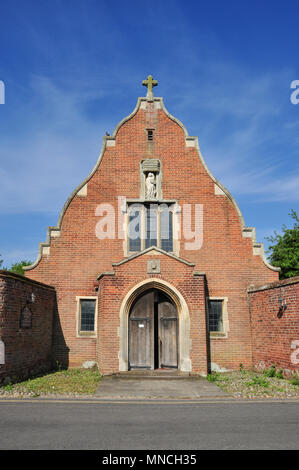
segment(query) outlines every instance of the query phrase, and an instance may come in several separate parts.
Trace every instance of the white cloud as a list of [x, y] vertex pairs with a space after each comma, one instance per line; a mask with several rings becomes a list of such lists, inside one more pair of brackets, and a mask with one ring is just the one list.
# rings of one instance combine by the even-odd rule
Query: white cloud
[[[32, 87], [34, 91], [34, 98], [30, 105], [25, 105], [18, 111], [26, 116], [24, 128], [12, 130], [10, 135], [6, 135], [0, 146], [0, 159], [1, 163], [0, 174], [1, 181], [0, 194], [0, 212], [37, 211], [59, 211], [68, 196], [81, 181], [86, 177], [93, 167], [97, 159], [102, 144], [101, 139], [105, 132], [102, 123], [89, 121], [82, 105], [87, 98], [83, 91], [77, 94], [72, 91], [61, 90], [48, 79], [41, 77], [35, 77], [32, 81]], [[99, 97], [94, 95], [94, 99]]]
[[233, 64], [209, 61], [201, 65], [198, 58], [194, 57], [194, 67], [198, 69], [198, 79], [182, 85], [183, 93], [176, 96], [176, 110], [184, 124], [191, 124], [192, 134], [199, 135], [199, 142], [203, 156], [210, 170], [227, 188], [235, 196], [246, 194], [254, 196], [256, 201], [264, 201], [299, 202], [298, 127], [298, 121], [293, 119], [292, 113], [293, 109], [288, 99], [289, 77], [292, 73], [288, 70], [279, 70], [272, 73], [258, 73], [238, 67]]

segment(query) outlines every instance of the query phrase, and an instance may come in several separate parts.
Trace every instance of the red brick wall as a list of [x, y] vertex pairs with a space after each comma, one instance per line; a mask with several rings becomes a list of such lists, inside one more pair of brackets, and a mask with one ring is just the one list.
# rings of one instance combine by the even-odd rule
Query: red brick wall
[[[253, 288], [249, 290], [249, 297], [251, 314], [253, 346], [253, 363], [256, 368], [268, 367], [276, 363], [278, 367], [284, 369], [286, 373], [299, 370], [299, 277], [295, 277], [255, 289]], [[279, 297], [288, 307], [284, 310], [280, 309]]]
[[[4, 271], [0, 271], [0, 340], [5, 344], [5, 363], [0, 365], [0, 383], [3, 381], [14, 381], [22, 378], [26, 378], [43, 371], [49, 370], [52, 365], [52, 360], [51, 356], [52, 348], [52, 323], [56, 308], [56, 303], [55, 290], [48, 286], [26, 279], [22, 276]], [[20, 318], [21, 312], [26, 306], [32, 312], [31, 323], [31, 328], [20, 328]], [[34, 294], [34, 303], [32, 300], [32, 294]]]
[[[86, 197], [74, 195], [68, 205], [62, 220], [60, 236], [50, 239], [50, 254], [44, 254], [36, 267], [26, 272], [26, 276], [55, 286], [57, 294], [60, 324], [60, 336], [65, 342], [64, 348], [69, 348], [70, 363], [77, 364], [86, 360], [94, 359], [96, 355], [96, 339], [77, 338], [76, 333], [76, 296], [94, 295], [94, 282], [98, 274], [112, 269], [112, 263], [124, 259], [123, 241], [117, 238], [100, 240], [95, 236], [95, 227], [100, 218], [95, 216], [96, 207], [102, 203], [110, 203], [117, 213], [117, 197], [139, 198], [140, 182], [140, 161], [145, 158], [155, 158], [161, 161], [163, 175], [162, 188], [164, 199], [176, 199], [181, 207], [186, 204], [203, 204], [203, 244], [199, 250], [186, 250], [183, 238], [180, 243], [180, 257], [195, 263], [195, 269], [206, 273], [209, 296], [228, 296], [228, 309], [230, 330], [227, 338], [211, 340], [211, 360], [218, 365], [229, 369], [238, 367], [240, 362], [249, 367], [252, 363], [250, 320], [246, 289], [252, 283], [268, 283], [278, 280], [278, 273], [271, 270], [265, 265], [259, 255], [253, 255], [252, 239], [242, 237], [242, 225], [236, 209], [230, 198], [225, 195], [215, 195], [214, 181], [208, 173], [195, 148], [186, 145], [184, 130], [161, 109], [140, 109], [132, 117], [121, 125], [116, 133], [116, 146], [106, 146], [101, 161], [89, 180]], [[148, 143], [145, 128], [155, 127], [153, 142]]]

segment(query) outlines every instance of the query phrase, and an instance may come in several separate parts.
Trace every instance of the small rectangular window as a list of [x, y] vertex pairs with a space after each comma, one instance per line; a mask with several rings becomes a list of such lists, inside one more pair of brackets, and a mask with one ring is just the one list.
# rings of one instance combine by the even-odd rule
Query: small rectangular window
[[223, 301], [221, 300], [209, 300], [209, 331], [212, 332], [223, 332]]
[[90, 332], [95, 330], [95, 314], [96, 300], [94, 299], [80, 299], [80, 331], [85, 332]]
[[152, 141], [153, 139], [153, 130], [149, 130], [147, 131], [148, 133], [148, 141]]

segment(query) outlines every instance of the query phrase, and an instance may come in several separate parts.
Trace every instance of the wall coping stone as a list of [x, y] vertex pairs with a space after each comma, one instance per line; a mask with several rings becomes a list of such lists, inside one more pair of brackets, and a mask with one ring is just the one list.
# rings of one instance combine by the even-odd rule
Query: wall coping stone
[[289, 278], [285, 279], [271, 283], [260, 286], [250, 286], [247, 290], [248, 294], [249, 293], [271, 289], [283, 287], [288, 285], [292, 285], [298, 283], [299, 283], [299, 276]]
[[52, 290], [55, 291], [55, 287], [49, 285], [33, 279], [28, 278], [22, 275], [9, 271], [4, 270], [0, 270], [0, 278], [12, 278], [19, 281], [24, 282], [27, 284], [30, 284], [42, 287], [43, 288], [47, 288]]

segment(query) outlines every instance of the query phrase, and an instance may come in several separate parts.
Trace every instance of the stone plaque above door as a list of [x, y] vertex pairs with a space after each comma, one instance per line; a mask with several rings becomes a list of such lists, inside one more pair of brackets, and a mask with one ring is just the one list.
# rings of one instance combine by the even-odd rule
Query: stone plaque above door
[[147, 273], [150, 274], [156, 273], [160, 273], [160, 260], [148, 260], [147, 263]]

